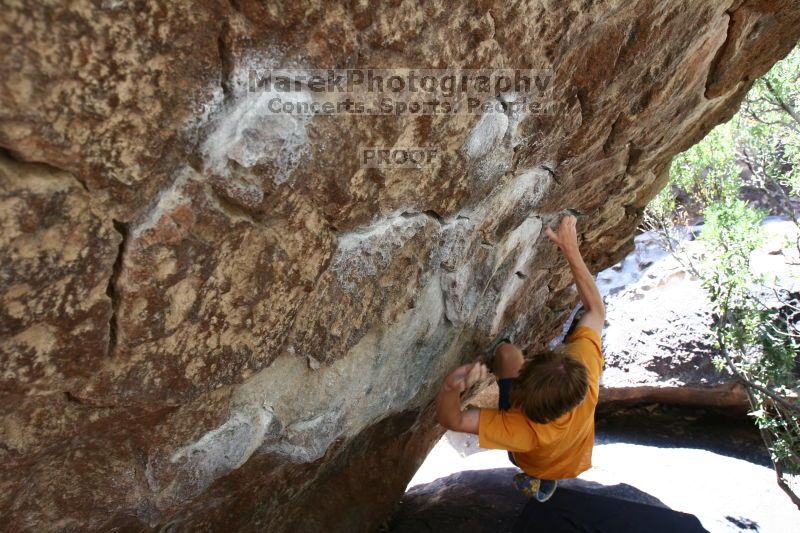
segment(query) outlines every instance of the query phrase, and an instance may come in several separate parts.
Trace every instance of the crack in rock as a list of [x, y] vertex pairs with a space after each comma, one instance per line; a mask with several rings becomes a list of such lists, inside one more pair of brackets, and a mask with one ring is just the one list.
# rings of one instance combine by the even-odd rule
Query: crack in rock
[[118, 314], [120, 302], [120, 297], [117, 285], [123, 267], [124, 257], [128, 243], [129, 233], [127, 225], [117, 220], [112, 220], [113, 228], [120, 236], [120, 240], [117, 255], [112, 270], [106, 290], [106, 294], [111, 302], [111, 313], [109, 317], [108, 330], [108, 342], [105, 356], [110, 357], [114, 355], [117, 347], [118, 339], [119, 318]]

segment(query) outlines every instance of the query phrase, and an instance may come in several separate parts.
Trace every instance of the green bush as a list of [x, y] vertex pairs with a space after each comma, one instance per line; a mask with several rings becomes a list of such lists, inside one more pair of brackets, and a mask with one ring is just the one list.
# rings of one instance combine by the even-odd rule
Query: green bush
[[[679, 260], [699, 278], [713, 306], [713, 329], [719, 349], [714, 361], [718, 368], [726, 368], [742, 382], [748, 392], [752, 416], [770, 453], [779, 484], [799, 508], [797, 477], [800, 473], [800, 384], [796, 373], [800, 348], [800, 328], [795, 317], [800, 316], [800, 303], [770, 280], [753, 274], [750, 263], [752, 253], [763, 242], [762, 221], [768, 212], [751, 206], [741, 198], [742, 170], [748, 168], [750, 183], [762, 188], [765, 194], [783, 195], [785, 213], [800, 226], [790, 200], [800, 192], [800, 102], [800, 49], [796, 49], [762, 78], [755, 82], [740, 111], [732, 120], [712, 130], [702, 141], [673, 159], [670, 169], [670, 183], [650, 203], [645, 213], [645, 226], [660, 231], [664, 241]], [[703, 257], [690, 257], [674, 239], [673, 227], [685, 218], [682, 207], [703, 216], [704, 225], [700, 238], [705, 242]], [[676, 191], [681, 191], [684, 206], [676, 205]]]

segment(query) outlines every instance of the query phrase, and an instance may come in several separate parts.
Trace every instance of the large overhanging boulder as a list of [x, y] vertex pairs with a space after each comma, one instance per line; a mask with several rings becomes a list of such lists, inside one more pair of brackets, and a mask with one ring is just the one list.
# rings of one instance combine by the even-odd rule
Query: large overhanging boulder
[[[499, 331], [511, 331], [529, 350], [543, 346], [556, 334], [576, 300], [565, 264], [540, 232], [565, 207], [580, 209], [583, 250], [594, 270], [616, 263], [627, 253], [643, 207], [665, 182], [669, 159], [733, 113], [752, 81], [790, 50], [800, 36], [800, 7], [794, 0], [584, 1], [377, 3], [367, 2], [98, 2], [25, 2], [5, 6], [0, 21], [0, 266], [0, 406], [0, 515], [9, 530], [144, 530], [168, 525], [185, 530], [367, 531], [384, 519], [439, 432], [430, 404], [444, 371], [472, 357]], [[275, 116], [265, 112], [262, 97], [247, 90], [250, 69], [354, 68], [552, 69], [553, 115], [500, 114]], [[437, 147], [437, 163], [417, 169], [363, 167], [356, 155], [363, 146]]]

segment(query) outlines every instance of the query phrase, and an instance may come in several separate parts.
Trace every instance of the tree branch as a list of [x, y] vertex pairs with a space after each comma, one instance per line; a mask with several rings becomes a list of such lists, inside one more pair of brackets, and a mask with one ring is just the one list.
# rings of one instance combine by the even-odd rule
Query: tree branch
[[777, 104], [797, 123], [800, 124], [800, 116], [794, 108], [787, 102], [783, 99], [779, 93], [774, 87], [767, 77], [764, 78], [764, 81], [766, 86], [769, 91], [775, 99]]
[[[800, 406], [795, 406], [766, 388], [752, 381], [739, 371], [734, 364], [724, 340], [721, 327], [716, 327], [716, 332], [717, 338], [720, 348], [722, 354], [730, 371], [747, 386], [758, 391], [791, 412], [800, 414]], [[729, 323], [727, 318], [725, 318], [726, 323]]]

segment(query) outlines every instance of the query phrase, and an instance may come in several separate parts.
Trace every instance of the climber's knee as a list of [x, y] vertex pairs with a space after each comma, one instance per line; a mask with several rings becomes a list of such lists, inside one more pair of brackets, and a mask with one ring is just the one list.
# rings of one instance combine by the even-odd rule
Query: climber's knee
[[524, 358], [522, 352], [514, 345], [510, 343], [503, 343], [497, 346], [494, 356], [494, 372], [497, 379], [510, 378], [516, 378], [524, 362]]

